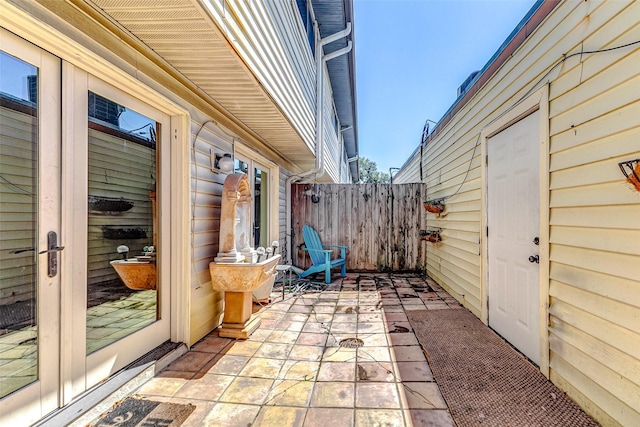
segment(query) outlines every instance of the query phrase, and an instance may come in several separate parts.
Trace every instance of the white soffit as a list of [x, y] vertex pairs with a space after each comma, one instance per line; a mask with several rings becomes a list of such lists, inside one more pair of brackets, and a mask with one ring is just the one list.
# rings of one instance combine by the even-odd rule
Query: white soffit
[[271, 147], [293, 163], [304, 169], [313, 166], [315, 160], [312, 152], [281, 111], [240, 58], [212, 20], [196, 3], [189, 0], [92, 0], [94, 4], [145, 44], [257, 134]]

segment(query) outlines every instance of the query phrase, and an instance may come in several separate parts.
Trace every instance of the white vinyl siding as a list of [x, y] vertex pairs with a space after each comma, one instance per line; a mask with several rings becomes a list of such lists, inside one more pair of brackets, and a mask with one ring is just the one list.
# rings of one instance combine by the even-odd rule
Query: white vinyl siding
[[[550, 378], [604, 425], [640, 425], [640, 242], [640, 194], [626, 183], [617, 162], [640, 158], [640, 74], [637, 65], [640, 61], [640, 44], [603, 53], [576, 55], [550, 70], [565, 54], [611, 48], [640, 40], [640, 2], [567, 2], [560, 3], [542, 23], [424, 149], [424, 180], [428, 187], [428, 199], [446, 197], [446, 211], [439, 216], [428, 214], [428, 227], [442, 227], [443, 242], [436, 244], [428, 243], [426, 272], [477, 315], [481, 312], [481, 261], [480, 251], [481, 223], [480, 146], [469, 164], [480, 131], [526, 95], [533, 92], [535, 83], [549, 83], [549, 251], [549, 317]], [[418, 148], [393, 183], [419, 181]], [[451, 197], [460, 185], [470, 164], [469, 174], [459, 193]]]

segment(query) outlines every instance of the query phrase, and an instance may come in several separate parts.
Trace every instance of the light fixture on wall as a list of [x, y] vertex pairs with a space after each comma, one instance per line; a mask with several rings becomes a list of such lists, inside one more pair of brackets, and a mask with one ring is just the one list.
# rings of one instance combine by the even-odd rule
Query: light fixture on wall
[[231, 154], [227, 153], [217, 153], [212, 150], [211, 153], [212, 170], [215, 172], [230, 173], [234, 170], [234, 162]]

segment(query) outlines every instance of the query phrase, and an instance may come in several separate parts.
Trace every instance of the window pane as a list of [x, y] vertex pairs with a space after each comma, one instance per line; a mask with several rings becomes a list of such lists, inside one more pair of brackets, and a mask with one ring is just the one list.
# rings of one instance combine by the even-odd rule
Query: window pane
[[37, 255], [38, 181], [38, 69], [33, 66], [3, 52], [0, 52], [0, 292], [0, 398], [5, 396], [38, 379], [37, 283]]
[[159, 124], [127, 107], [89, 91], [88, 132], [89, 138], [88, 231], [87, 354], [97, 350], [154, 322], [157, 318], [157, 283], [156, 254], [158, 250], [156, 234], [156, 164], [157, 160], [156, 137]]
[[271, 242], [268, 242], [268, 176], [267, 172], [255, 167], [254, 172], [254, 187], [253, 191], [254, 201], [254, 247], [258, 247], [260, 246], [267, 247], [271, 246]]

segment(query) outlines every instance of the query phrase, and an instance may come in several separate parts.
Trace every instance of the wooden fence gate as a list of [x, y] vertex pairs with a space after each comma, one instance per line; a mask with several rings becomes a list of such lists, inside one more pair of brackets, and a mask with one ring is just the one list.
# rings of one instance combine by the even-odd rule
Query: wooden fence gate
[[348, 246], [347, 257], [347, 271], [413, 271], [424, 270], [426, 263], [426, 243], [421, 240], [420, 230], [426, 228], [426, 213], [422, 206], [426, 196], [426, 185], [418, 183], [410, 184], [297, 184], [292, 186], [292, 256], [293, 264], [299, 267], [307, 268], [311, 262], [303, 249], [302, 226], [307, 223], [315, 228], [324, 244]]

